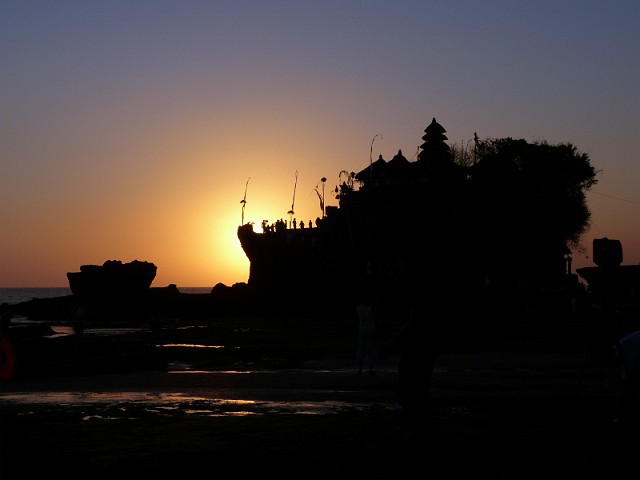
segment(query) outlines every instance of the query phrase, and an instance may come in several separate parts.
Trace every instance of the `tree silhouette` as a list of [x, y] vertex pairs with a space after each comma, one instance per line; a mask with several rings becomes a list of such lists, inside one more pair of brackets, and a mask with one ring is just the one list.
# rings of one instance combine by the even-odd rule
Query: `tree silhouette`
[[[585, 193], [596, 183], [597, 172], [593, 167], [587, 154], [578, 152], [577, 148], [571, 144], [551, 145], [544, 141], [531, 143], [521, 139], [504, 138], [485, 140], [477, 143], [477, 163], [470, 168], [470, 180], [467, 195], [469, 209], [466, 216], [471, 227], [485, 232], [478, 240], [488, 252], [499, 250], [498, 258], [489, 256], [485, 260], [503, 269], [523, 268], [538, 277], [553, 276], [564, 272], [564, 256], [571, 246], [578, 246], [582, 235], [589, 228], [591, 215], [587, 205]], [[511, 252], [507, 257], [503, 252]]]
[[580, 244], [580, 238], [589, 226], [590, 216], [585, 194], [596, 182], [597, 171], [591, 166], [589, 157], [570, 144], [551, 145], [544, 141], [531, 143], [524, 140], [508, 138], [479, 140], [474, 134], [474, 140], [454, 149], [447, 146], [444, 128], [434, 119], [425, 131], [418, 160], [410, 163], [408, 169], [391, 168], [394, 164], [380, 159], [376, 176], [370, 177], [371, 165], [354, 176], [362, 185], [358, 195], [340, 197], [341, 206], [351, 213], [349, 220], [356, 238], [354, 254], [363, 258], [377, 258], [381, 269], [398, 268], [394, 265], [421, 265], [408, 268], [420, 276], [451, 278], [456, 286], [466, 282], [477, 282], [489, 274], [504, 285], [525, 281], [529, 285], [548, 286], [566, 281], [566, 255]]

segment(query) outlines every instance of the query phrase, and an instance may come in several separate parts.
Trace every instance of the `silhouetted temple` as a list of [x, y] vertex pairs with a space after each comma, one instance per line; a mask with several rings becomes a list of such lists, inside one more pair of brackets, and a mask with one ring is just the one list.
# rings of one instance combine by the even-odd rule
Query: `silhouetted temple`
[[445, 130], [434, 118], [425, 130], [417, 160], [412, 162], [405, 158], [401, 150], [389, 161], [380, 157], [358, 172], [342, 172], [335, 193], [340, 205], [326, 207], [326, 215], [316, 221], [316, 228], [285, 228], [263, 229], [264, 233], [255, 232], [251, 223], [238, 227], [238, 237], [250, 263], [249, 286], [267, 296], [275, 292], [281, 298], [325, 301], [353, 295], [362, 284], [375, 289], [381, 300], [392, 302], [401, 301], [417, 289], [454, 299], [474, 297], [490, 284], [506, 292], [521, 294], [527, 290], [543, 287], [562, 288], [569, 282], [576, 282], [578, 277], [567, 272], [566, 257], [570, 252], [565, 238], [526, 223], [529, 205], [524, 203], [520, 177], [525, 175], [499, 163], [501, 159], [488, 158], [468, 166], [457, 164], [447, 142]]

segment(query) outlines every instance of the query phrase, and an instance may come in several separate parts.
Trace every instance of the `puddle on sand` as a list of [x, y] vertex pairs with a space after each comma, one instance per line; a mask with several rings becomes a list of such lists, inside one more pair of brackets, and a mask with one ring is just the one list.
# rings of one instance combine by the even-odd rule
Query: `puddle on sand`
[[214, 345], [194, 344], [169, 343], [167, 344], [159, 344], [155, 347], [170, 348], [174, 347], [187, 348], [202, 348], [206, 349], [210, 348], [215, 349], [221, 349], [226, 347], [219, 345]]
[[[308, 415], [323, 415], [372, 409], [385, 410], [397, 410], [398, 406], [395, 401], [385, 401], [365, 402], [334, 400], [314, 401], [290, 401], [262, 399], [220, 398], [195, 395], [183, 392], [133, 391], [83, 391], [59, 391], [21, 392], [0, 392], [0, 402], [6, 405], [12, 404], [26, 406], [27, 411], [29, 405], [59, 409], [69, 412], [91, 412], [85, 419], [94, 419], [99, 418], [105, 420], [136, 417], [142, 415], [190, 415], [213, 416], [237, 416], [283, 414]], [[209, 374], [208, 373], [237, 375], [264, 374], [277, 374], [283, 372], [278, 370], [265, 370], [239, 371], [233, 370], [212, 372], [198, 369], [191, 370], [189, 365], [175, 366], [168, 373], [172, 375]], [[311, 372], [349, 375], [351, 370], [316, 370], [290, 369], [287, 373], [299, 373], [307, 375]], [[243, 395], [241, 389], [235, 393]]]
[[82, 412], [91, 407], [92, 413], [83, 417], [84, 420], [100, 419], [107, 420], [138, 417], [142, 415], [175, 415], [228, 416], [267, 415], [269, 414], [324, 415], [352, 411], [361, 411], [374, 408], [396, 411], [397, 407], [393, 404], [383, 404], [359, 403], [340, 401], [282, 401], [211, 398], [172, 393], [128, 392], [21, 392], [4, 394], [0, 397], [3, 403], [56, 406], [69, 412], [77, 411]]

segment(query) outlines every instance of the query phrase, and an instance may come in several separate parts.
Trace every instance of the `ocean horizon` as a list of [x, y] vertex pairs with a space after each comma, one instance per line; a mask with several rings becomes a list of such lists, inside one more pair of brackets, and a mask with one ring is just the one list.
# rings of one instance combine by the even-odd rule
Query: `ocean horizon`
[[[69, 295], [73, 295], [69, 287], [32, 287], [28, 288], [12, 287], [0, 288], [0, 303], [16, 304], [31, 300], [35, 298], [41, 299], [61, 297]], [[179, 292], [187, 294], [197, 294], [210, 293], [213, 287], [178, 287]]]

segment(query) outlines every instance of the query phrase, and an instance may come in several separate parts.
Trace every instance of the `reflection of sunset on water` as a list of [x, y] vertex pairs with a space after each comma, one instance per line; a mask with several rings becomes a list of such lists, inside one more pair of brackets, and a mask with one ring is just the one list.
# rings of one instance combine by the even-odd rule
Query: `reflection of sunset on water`
[[[251, 370], [238, 371], [234, 370], [210, 371], [178, 366], [167, 371], [169, 376], [161, 381], [153, 388], [138, 390], [119, 389], [111, 391], [107, 388], [96, 391], [57, 391], [44, 388], [21, 393], [20, 389], [2, 393], [2, 401], [7, 404], [26, 404], [55, 406], [71, 412], [91, 407], [94, 412], [84, 420], [110, 420], [135, 417], [141, 411], [158, 415], [183, 414], [205, 416], [234, 416], [291, 414], [298, 415], [324, 415], [371, 409], [398, 410], [393, 386], [395, 368], [380, 369], [380, 378], [372, 379], [355, 377], [351, 369], [323, 368], [319, 369]], [[378, 389], [387, 386], [366, 401], [354, 393], [366, 388]], [[172, 387], [166, 387], [165, 382], [178, 382]], [[256, 382], [254, 386], [247, 385], [253, 378]], [[300, 381], [312, 381], [305, 387]]]
[[217, 345], [213, 345], [191, 344], [184, 344], [173, 343], [169, 344], [165, 344], [157, 345], [157, 347], [169, 348], [174, 347], [200, 348], [211, 348], [215, 349], [222, 348], [226, 348], [223, 346]]
[[[166, 393], [154, 394], [135, 392], [99, 393], [55, 392], [32, 394], [13, 394], [3, 395], [3, 401], [13, 403], [51, 404], [73, 411], [92, 404], [95, 413], [82, 419], [87, 420], [119, 420], [136, 416], [141, 409], [145, 412], [159, 415], [182, 414], [204, 416], [240, 416], [285, 414], [320, 415], [333, 414], [343, 411], [361, 410], [365, 408], [372, 408], [372, 405], [340, 401], [309, 401], [253, 400], [220, 398], [191, 397], [186, 395]], [[393, 411], [398, 408], [394, 403], [375, 407]]]

